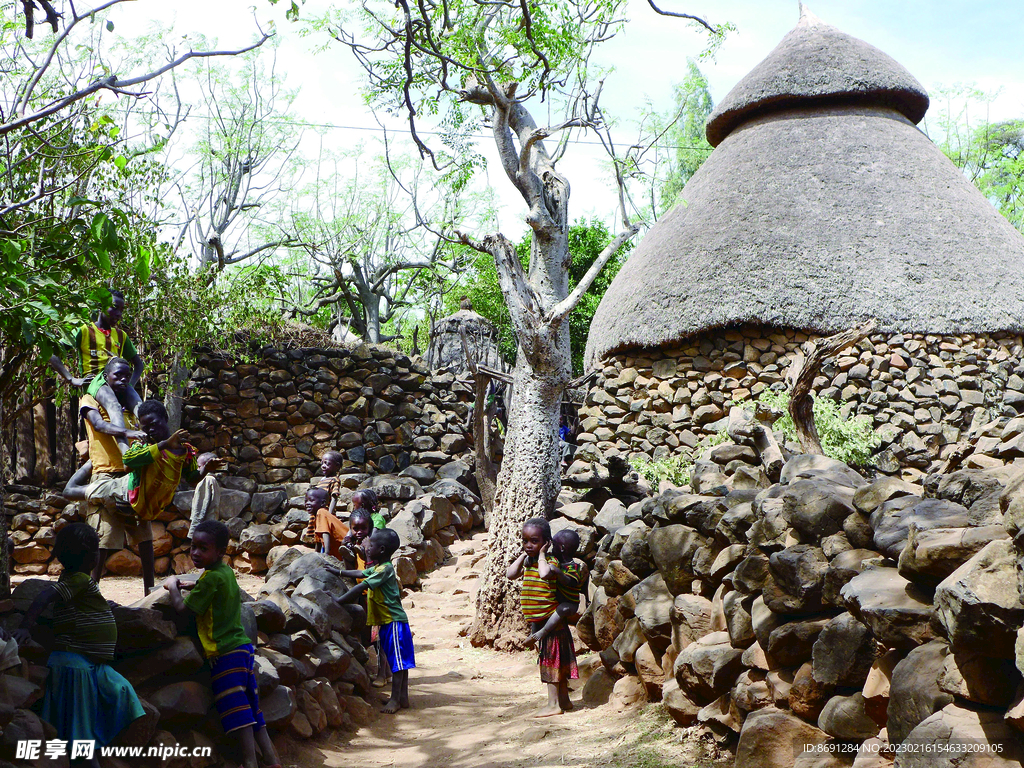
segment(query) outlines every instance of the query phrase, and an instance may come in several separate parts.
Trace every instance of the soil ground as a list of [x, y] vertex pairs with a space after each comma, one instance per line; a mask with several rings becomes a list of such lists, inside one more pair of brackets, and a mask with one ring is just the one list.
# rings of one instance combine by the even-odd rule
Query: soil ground
[[[463, 635], [470, 622], [487, 543], [486, 532], [451, 546], [452, 560], [423, 579], [422, 590], [410, 592], [403, 601], [413, 629], [417, 668], [410, 673], [411, 708], [394, 715], [379, 715], [375, 721], [353, 733], [337, 733], [299, 743], [283, 739], [282, 764], [300, 768], [732, 768], [732, 759], [694, 729], [678, 729], [657, 704], [624, 706], [614, 698], [600, 706], [585, 706], [580, 698], [583, 681], [573, 681], [571, 695], [574, 711], [540, 720], [531, 716], [545, 701], [533, 650], [510, 654], [474, 648]], [[142, 597], [141, 578], [106, 577], [99, 583], [105, 598], [129, 605]], [[238, 573], [239, 587], [254, 595], [263, 579]], [[582, 672], [593, 655], [584, 653], [579, 659]], [[389, 688], [379, 692], [379, 702], [386, 700]]]

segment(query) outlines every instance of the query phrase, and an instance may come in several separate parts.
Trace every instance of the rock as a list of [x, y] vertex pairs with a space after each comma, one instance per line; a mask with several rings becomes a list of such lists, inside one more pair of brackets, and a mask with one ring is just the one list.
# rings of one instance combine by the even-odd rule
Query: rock
[[814, 681], [811, 663], [804, 663], [794, 674], [788, 693], [788, 703], [794, 713], [812, 722], [817, 722], [818, 718], [834, 692], [834, 686]]
[[311, 653], [311, 659], [315, 666], [317, 677], [323, 677], [332, 682], [342, 677], [346, 673], [353, 661], [352, 655], [347, 651], [336, 644], [328, 641], [317, 645]]
[[672, 627], [672, 642], [674, 647], [680, 650], [713, 631], [713, 606], [710, 600], [701, 596], [692, 594], [680, 594], [674, 598], [670, 616]]
[[844, 606], [841, 596], [841, 589], [858, 574], [865, 570], [866, 564], [872, 561], [877, 562], [881, 561], [881, 556], [872, 550], [862, 549], [854, 549], [839, 553], [830, 562], [825, 575], [822, 591], [822, 604], [832, 606]]
[[602, 534], [606, 534], [613, 533], [625, 525], [626, 506], [618, 499], [612, 498], [605, 502], [600, 511], [591, 522]]
[[273, 603], [283, 612], [285, 619], [285, 632], [294, 633], [303, 630], [314, 630], [314, 621], [310, 614], [294, 600], [282, 592], [275, 591], [268, 596], [267, 600]]
[[625, 566], [640, 578], [643, 579], [655, 571], [657, 567], [654, 560], [647, 541], [648, 535], [647, 530], [638, 530], [631, 533], [624, 543], [620, 554], [620, 558]]
[[678, 726], [687, 727], [694, 725], [697, 721], [697, 714], [700, 708], [697, 704], [690, 700], [680, 688], [675, 678], [670, 676], [665, 681], [662, 687], [662, 705]]
[[815, 680], [825, 684], [859, 688], [864, 682], [873, 664], [881, 653], [868, 627], [848, 613], [843, 613], [828, 622], [817, 637], [812, 650], [812, 671]]
[[123, 549], [114, 553], [108, 557], [105, 563], [106, 570], [115, 575], [122, 576], [132, 576], [137, 577], [142, 575], [142, 567], [141, 558], [129, 549]]
[[30, 681], [14, 675], [2, 674], [0, 678], [0, 705], [5, 705], [14, 710], [22, 708], [27, 708], [43, 697], [43, 688]]
[[1016, 580], [1016, 556], [1012, 542], [1008, 538], [991, 542], [936, 587], [934, 600], [938, 617], [955, 652], [975, 651], [1003, 658], [1013, 658], [1017, 630], [1024, 622], [1024, 607], [1021, 603]]
[[906, 544], [911, 524], [915, 525], [918, 531], [940, 528], [969, 527], [972, 523], [971, 515], [966, 508], [953, 502], [939, 499], [918, 499], [909, 496], [892, 499], [880, 505], [871, 516], [875, 548], [890, 558], [897, 559]]
[[663, 653], [671, 641], [672, 626], [671, 621], [671, 613], [674, 603], [673, 595], [669, 592], [661, 574], [656, 573], [633, 587], [622, 599], [622, 604], [630, 606], [644, 636], [659, 656]]
[[992, 540], [1009, 538], [1002, 524], [968, 528], [941, 528], [919, 531], [914, 526], [909, 530], [907, 543], [899, 557], [899, 572], [908, 579], [924, 583], [937, 583], [950, 575]]
[[922, 496], [922, 488], [907, 482], [897, 477], [883, 477], [865, 486], [860, 487], [853, 496], [853, 503], [857, 510], [867, 514], [871, 513], [883, 503], [893, 498], [905, 496]]
[[260, 707], [267, 725], [273, 728], [281, 729], [287, 726], [297, 711], [297, 702], [293, 690], [285, 685], [281, 685], [273, 690], [267, 697], [260, 697]]
[[659, 573], [663, 575], [667, 587], [672, 594], [677, 595], [688, 591], [693, 582], [693, 576], [690, 566], [694, 552], [701, 542], [700, 535], [692, 528], [685, 525], [667, 525], [663, 527], [654, 528], [647, 537], [647, 544], [650, 554]]
[[[32, 711], [25, 709], [18, 709], [13, 712], [10, 720], [4, 727], [2, 737], [0, 737], [0, 744], [4, 756], [14, 757], [19, 743], [29, 741], [38, 742], [42, 750], [42, 740], [48, 737], [43, 722]], [[40, 761], [35, 764], [40, 766]]]
[[[311, 627], [303, 627], [312, 631], [318, 639], [329, 638], [332, 627], [331, 619], [327, 612], [315, 602], [303, 596], [293, 596], [290, 601], [307, 616], [311, 622]], [[289, 618], [286, 610], [286, 628], [293, 631], [289, 626]]]
[[665, 672], [649, 643], [645, 643], [634, 652], [633, 661], [637, 671], [637, 675], [645, 689], [647, 701], [657, 701], [661, 700], [663, 686], [665, 679]]
[[741, 669], [741, 651], [732, 647], [727, 632], [714, 632], [698, 640], [681, 650], [675, 661], [674, 674], [682, 691], [695, 701], [701, 703], [709, 703], [730, 688]]
[[1003, 523], [1009, 535], [1014, 538], [1024, 526], [1024, 469], [1012, 477], [1007, 483], [998, 500], [999, 509], [1003, 516]]
[[767, 681], [767, 674], [761, 670], [752, 670], [748, 669], [741, 673], [730, 694], [737, 710], [744, 716], [752, 711], [763, 708], [773, 706], [772, 692]]
[[956, 704], [948, 704], [919, 723], [905, 738], [906, 750], [899, 755], [896, 764], [897, 768], [1008, 768], [1020, 766], [1024, 756], [1019, 736], [1003, 719], [1000, 712], [967, 709]]
[[181, 724], [199, 720], [206, 717], [208, 711], [213, 705], [212, 693], [206, 685], [193, 681], [187, 681], [169, 684], [159, 689], [149, 697], [150, 702], [160, 713], [160, 723]]
[[596, 508], [589, 502], [580, 501], [562, 505], [556, 511], [561, 515], [566, 518], [578, 523], [589, 525], [593, 524], [593, 521], [597, 514]]
[[634, 574], [619, 560], [613, 560], [608, 566], [601, 578], [601, 582], [609, 596], [618, 596], [623, 594], [638, 583], [641, 580]]
[[806, 614], [818, 612], [822, 609], [821, 597], [825, 574], [829, 566], [828, 561], [820, 548], [802, 544], [793, 546], [772, 554], [769, 558], [769, 571], [772, 578], [766, 582], [763, 592], [765, 602], [770, 609], [780, 614]]
[[112, 606], [112, 611], [117, 627], [118, 632], [116, 654], [121, 655], [133, 651], [149, 649], [174, 642], [177, 635], [177, 629], [174, 623], [165, 620], [160, 612], [153, 609], [130, 606]]
[[1012, 660], [996, 658], [968, 652], [949, 653], [945, 658], [942, 674], [938, 681], [939, 688], [961, 699], [979, 704], [1006, 709], [1012, 702], [1021, 677]]
[[592, 674], [583, 687], [582, 694], [582, 700], [584, 704], [590, 707], [600, 706], [608, 702], [613, 692], [617, 677], [602, 666]]
[[327, 725], [333, 728], [340, 728], [344, 722], [344, 712], [337, 694], [328, 681], [324, 678], [317, 678], [303, 682], [302, 688], [313, 697], [326, 717]]
[[274, 602], [267, 600], [257, 600], [250, 604], [256, 620], [258, 630], [269, 635], [285, 632], [287, 619], [282, 609]]
[[865, 698], [865, 711], [880, 725], [885, 726], [887, 719], [887, 712], [890, 693], [892, 672], [903, 656], [900, 651], [893, 649], [888, 651], [874, 662], [863, 685], [862, 692]]
[[794, 621], [782, 624], [771, 631], [767, 645], [765, 649], [769, 658], [781, 666], [796, 666], [812, 658], [813, 647], [816, 640], [828, 622], [829, 618], [819, 618], [801, 621]]
[[880, 728], [865, 712], [864, 697], [860, 692], [849, 696], [835, 696], [827, 702], [818, 719], [818, 727], [826, 733], [836, 738], [846, 740], [861, 741], [878, 735]]
[[864, 478], [844, 463], [822, 455], [810, 454], [797, 454], [787, 461], [781, 470], [780, 483], [784, 485], [790, 484], [801, 479], [811, 478], [822, 475], [833, 479], [837, 484], [852, 488], [860, 488], [868, 483]]
[[751, 595], [745, 595], [737, 590], [732, 590], [724, 595], [722, 603], [725, 616], [726, 625], [732, 645], [737, 648], [746, 648], [756, 640], [753, 630], [750, 609], [755, 597]]
[[751, 606], [751, 615], [752, 627], [758, 643], [762, 649], [767, 649], [771, 632], [785, 620], [782, 616], [771, 611], [766, 605], [762, 596], [757, 596]]
[[161, 712], [153, 705], [145, 699], [140, 697], [140, 703], [145, 711], [144, 715], [131, 722], [118, 736], [117, 743], [127, 746], [144, 746], [150, 743], [157, 730]]
[[627, 675], [620, 678], [615, 682], [609, 702], [616, 706], [620, 710], [646, 700], [646, 693], [644, 687], [637, 677], [631, 675]]
[[807, 754], [806, 747], [824, 744], [828, 737], [824, 732], [788, 712], [774, 708], [766, 708], [750, 713], [743, 723], [736, 750], [735, 765], [754, 768], [793, 768], [799, 759]]
[[784, 517], [791, 526], [810, 537], [819, 538], [830, 535], [842, 530], [844, 520], [854, 512], [852, 489], [836, 485], [824, 480], [815, 479], [797, 480], [789, 485], [782, 496]]
[[595, 639], [600, 648], [609, 648], [622, 629], [626, 620], [617, 609], [619, 597], [609, 597], [603, 587], [599, 587], [592, 598], [591, 610], [594, 620]]
[[254, 658], [254, 669], [256, 674], [259, 693], [261, 699], [269, 694], [280, 685], [280, 679], [277, 670], [269, 659], [261, 655], [257, 654]]
[[220, 520], [225, 522], [230, 519], [238, 517], [250, 503], [252, 494], [248, 492], [234, 489], [226, 487], [222, 487], [220, 497], [220, 504], [218, 510]]
[[[402, 501], [410, 500], [423, 494], [423, 488], [411, 477], [402, 477], [391, 474], [381, 474], [372, 476], [361, 484], [359, 488], [368, 488], [374, 491], [382, 502], [395, 500]], [[454, 482], [449, 478], [442, 478], [449, 481]]]
[[387, 527], [398, 534], [401, 547], [417, 547], [423, 544], [426, 539], [413, 511], [408, 507], [403, 509], [387, 523]]
[[948, 653], [948, 645], [940, 641], [933, 641], [914, 649], [896, 665], [892, 672], [887, 720], [887, 731], [890, 742], [895, 745], [900, 744], [918, 724], [953, 701], [953, 697], [939, 688], [938, 681], [943, 672], [945, 659]]
[[135, 688], [158, 676], [189, 676], [201, 669], [204, 663], [204, 658], [191, 638], [179, 635], [171, 644], [140, 655], [134, 655], [120, 659], [114, 665], [115, 670], [124, 676]]
[[257, 555], [266, 555], [275, 544], [269, 525], [251, 525], [243, 530], [239, 538], [239, 546], [246, 552]]
[[585, 558], [593, 554], [596, 548], [596, 530], [589, 526], [581, 525], [563, 518], [551, 521], [551, 531], [553, 535], [562, 530], [568, 529], [572, 530], [579, 536], [580, 540], [579, 555]]
[[901, 576], [895, 568], [872, 568], [857, 575], [843, 587], [840, 594], [848, 609], [856, 618], [868, 626], [877, 640], [889, 647], [906, 648], [926, 642], [934, 636], [931, 621], [935, 614], [929, 595]]
[[771, 573], [768, 568], [768, 558], [762, 555], [749, 555], [740, 561], [732, 575], [733, 584], [739, 590], [746, 594], [755, 595], [760, 594]]

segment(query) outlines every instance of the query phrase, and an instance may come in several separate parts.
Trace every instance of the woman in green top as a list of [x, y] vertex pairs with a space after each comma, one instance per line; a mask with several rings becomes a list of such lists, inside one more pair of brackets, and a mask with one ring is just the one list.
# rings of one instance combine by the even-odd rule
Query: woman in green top
[[[130, 683], [107, 663], [113, 660], [117, 637], [117, 628], [111, 609], [89, 575], [98, 557], [99, 541], [96, 531], [83, 522], [65, 526], [57, 533], [53, 553], [65, 569], [55, 585], [44, 588], [32, 603], [14, 637], [20, 644], [32, 638], [30, 631], [47, 605], [54, 602], [53, 621], [55, 648], [47, 662], [49, 671], [41, 716], [56, 727], [59, 738], [66, 741], [94, 741], [103, 746], [111, 742], [122, 729], [145, 713]], [[98, 758], [94, 752], [89, 764], [99, 766]]]

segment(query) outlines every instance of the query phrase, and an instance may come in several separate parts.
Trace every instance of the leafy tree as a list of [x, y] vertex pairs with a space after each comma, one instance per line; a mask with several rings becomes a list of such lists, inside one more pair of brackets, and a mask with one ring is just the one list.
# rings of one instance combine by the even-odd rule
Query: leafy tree
[[675, 113], [679, 117], [666, 132], [665, 145], [670, 157], [667, 176], [661, 187], [660, 194], [661, 211], [665, 212], [674, 205], [682, 189], [711, 153], [712, 148], [706, 140], [704, 126], [714, 107], [706, 78], [693, 59], [688, 59], [686, 79], [674, 87]]
[[1017, 229], [1024, 233], [1024, 119], [990, 122], [989, 107], [997, 94], [989, 94], [968, 85], [957, 85], [950, 88], [940, 89], [936, 103], [925, 123], [926, 131], [942, 150]]
[[[595, 46], [613, 36], [622, 23], [623, 0], [575, 0], [546, 4], [533, 0], [453, 0], [439, 5], [367, 0], [352, 14], [334, 10], [313, 24], [347, 46], [366, 70], [368, 103], [375, 108], [406, 115], [413, 142], [438, 168], [465, 167], [476, 157], [472, 144], [474, 130], [488, 123], [505, 176], [523, 198], [532, 235], [528, 267], [522, 266], [513, 244], [501, 233], [476, 238], [462, 232], [460, 241], [492, 257], [518, 343], [512, 401], [503, 461], [496, 485], [490, 477], [477, 478], [496, 490], [491, 525], [493, 539], [470, 640], [512, 647], [526, 638], [517, 589], [506, 577], [506, 567], [518, 554], [522, 522], [532, 516], [550, 513], [560, 487], [557, 427], [562, 391], [571, 374], [568, 317], [603, 268], [639, 228], [626, 214], [624, 166], [613, 156], [623, 226], [571, 291], [569, 287], [569, 184], [558, 168], [571, 128], [591, 128], [610, 151], [613, 145], [598, 99], [601, 90], [587, 64]], [[433, 115], [442, 128], [442, 150], [429, 147], [416, 126], [423, 115]], [[551, 126], [537, 124], [538, 114], [559, 115]], [[545, 140], [559, 136], [550, 149]]]

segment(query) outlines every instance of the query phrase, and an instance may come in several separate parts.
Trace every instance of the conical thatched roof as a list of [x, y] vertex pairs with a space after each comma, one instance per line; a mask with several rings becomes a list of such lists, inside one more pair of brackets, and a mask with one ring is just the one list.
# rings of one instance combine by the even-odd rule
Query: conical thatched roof
[[[859, 96], [848, 103], [841, 93], [816, 92], [781, 109], [767, 108], [775, 94], [798, 90], [784, 87], [785, 63], [777, 59], [782, 44], [729, 95], [709, 124], [733, 111], [747, 110], [684, 189], [678, 205], [651, 229], [609, 287], [591, 325], [586, 359], [589, 368], [605, 355], [630, 348], [649, 348], [672, 344], [709, 329], [747, 323], [831, 333], [875, 316], [882, 331], [946, 333], [1024, 331], [1024, 239], [887, 96], [876, 104]], [[870, 51], [875, 62], [892, 59], [820, 22], [803, 23], [782, 42], [785, 46], [798, 39], [812, 52], [843, 38], [842, 49]], [[750, 82], [777, 83], [774, 91], [753, 99]], [[790, 70], [795, 83], [816, 82], [815, 74]], [[790, 51], [794, 61], [817, 60], [800, 49]], [[892, 84], [895, 65], [886, 65], [883, 81]], [[776, 74], [762, 78], [754, 76], [769, 63]], [[867, 72], [862, 93], [873, 92]], [[832, 73], [820, 77], [841, 83]]]
[[929, 105], [928, 95], [922, 86], [907, 70], [886, 54], [865, 42], [826, 24], [802, 6], [800, 21], [764, 60], [741, 80], [717, 106], [707, 121], [706, 133], [709, 143], [716, 147], [737, 126], [758, 114], [797, 106], [806, 107], [815, 102], [825, 104], [840, 102], [848, 105], [859, 103], [890, 106], [916, 124], [922, 119]]

